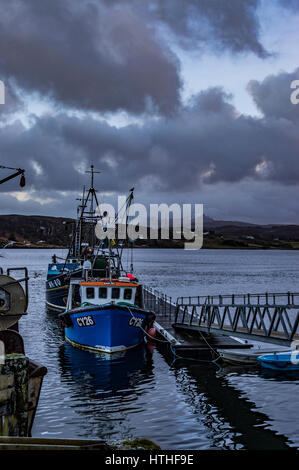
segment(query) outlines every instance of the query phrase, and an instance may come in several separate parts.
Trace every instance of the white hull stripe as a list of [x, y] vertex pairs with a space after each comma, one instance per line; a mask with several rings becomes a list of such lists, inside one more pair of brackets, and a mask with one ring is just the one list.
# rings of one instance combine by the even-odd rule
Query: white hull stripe
[[47, 301], [46, 302], [46, 306], [50, 309], [61, 312], [64, 312], [65, 311], [65, 307], [61, 306], [58, 306], [51, 303]]
[[65, 336], [66, 341], [70, 343], [73, 346], [84, 350], [88, 350], [96, 352], [104, 352], [110, 354], [119, 352], [131, 349], [137, 346], [142, 343], [136, 343], [138, 344], [128, 347], [122, 345], [114, 347], [109, 347], [98, 345], [94, 347], [80, 344], [73, 341], [66, 337]]

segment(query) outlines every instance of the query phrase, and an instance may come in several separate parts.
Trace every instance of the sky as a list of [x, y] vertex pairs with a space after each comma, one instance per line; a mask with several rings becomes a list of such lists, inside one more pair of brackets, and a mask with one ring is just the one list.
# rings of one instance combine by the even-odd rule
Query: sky
[[[92, 163], [101, 173], [96, 176], [96, 186], [103, 202], [114, 202], [117, 195], [127, 194], [130, 187], [135, 186], [135, 203], [182, 203], [204, 204], [204, 214], [215, 219], [244, 221], [266, 224], [299, 224], [299, 106], [291, 103], [291, 83], [299, 78], [299, 0], [45, 0], [0, 0], [0, 78], [5, 86], [5, 104], [0, 104], [0, 165], [26, 169], [27, 186], [21, 190], [16, 179], [0, 186], [0, 213], [33, 214], [72, 217], [76, 214], [76, 200], [84, 184], [89, 185], [86, 172]], [[3, 177], [10, 173], [5, 170], [0, 170]]]

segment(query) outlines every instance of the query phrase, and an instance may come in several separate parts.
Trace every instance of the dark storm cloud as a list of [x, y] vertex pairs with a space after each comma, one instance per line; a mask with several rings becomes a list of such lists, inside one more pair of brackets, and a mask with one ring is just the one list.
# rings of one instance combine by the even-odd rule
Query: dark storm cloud
[[84, 180], [82, 170], [93, 162], [102, 172], [99, 181], [100, 190], [122, 192], [134, 185], [139, 190], [156, 191], [160, 192], [197, 191], [205, 184], [224, 182], [234, 183], [250, 178], [257, 181], [274, 181], [286, 184], [299, 184], [299, 140], [298, 125], [289, 120], [278, 118], [271, 114], [261, 118], [254, 118], [238, 114], [236, 110], [229, 101], [230, 97], [217, 87], [195, 95], [188, 105], [180, 107], [175, 116], [147, 121], [142, 125], [129, 125], [120, 129], [88, 117], [80, 119], [62, 114], [53, 117], [45, 116], [41, 118], [28, 130], [16, 124], [0, 129], [0, 155], [9, 155], [14, 167], [26, 164], [28, 178], [33, 188], [66, 191], [80, 189]]
[[[227, 220], [241, 220], [249, 222], [262, 224], [273, 223], [297, 223], [299, 215], [298, 198], [298, 187], [284, 185], [278, 182], [256, 181], [249, 179], [235, 184], [219, 183], [212, 185], [202, 185], [198, 191], [189, 193], [185, 192], [169, 194], [170, 193], [135, 191], [136, 202], [144, 203], [147, 208], [150, 203], [159, 204], [163, 202], [169, 204], [181, 202], [186, 203], [204, 203], [204, 213], [216, 219]], [[77, 200], [79, 194], [75, 192], [60, 193], [54, 191], [39, 191], [30, 195], [28, 200], [20, 201], [10, 194], [1, 194], [0, 200], [1, 214], [7, 214], [20, 213], [24, 215], [35, 215], [40, 214], [49, 216], [70, 217], [75, 217]], [[110, 203], [117, 208], [115, 197], [103, 196], [99, 194], [100, 201]], [[81, 183], [88, 181], [87, 175], [83, 176]], [[98, 188], [101, 182], [100, 175], [96, 181]]]
[[261, 83], [255, 80], [251, 80], [248, 85], [248, 89], [253, 98], [255, 103], [259, 109], [266, 117], [283, 118], [295, 122], [299, 122], [299, 106], [292, 103], [290, 98], [293, 91], [291, 88], [291, 83], [295, 80], [299, 80], [299, 67], [293, 73], [282, 72], [276, 75], [267, 76]]
[[147, 111], [167, 114], [174, 111], [179, 103], [181, 86], [179, 63], [170, 47], [169, 32], [173, 41], [178, 41], [185, 47], [197, 50], [210, 46], [217, 52], [227, 50], [237, 53], [252, 52], [261, 57], [266, 57], [267, 53], [259, 39], [258, 0], [190, 0], [186, 2], [182, 0], [85, 0], [79, 2], [68, 0], [53, 0], [46, 2], [35, 0], [0, 0], [1, 13], [0, 22], [0, 76], [14, 77], [18, 86], [29, 92], [36, 92], [65, 106], [86, 110], [113, 111], [124, 109], [131, 113], [141, 113]]
[[166, 45], [161, 46], [152, 32], [133, 10], [124, 5], [106, 8], [101, 2], [90, 1], [74, 2], [70, 0], [43, 2], [35, 0], [13, 0], [9, 2], [0, 0], [1, 13], [0, 22], [0, 77], [14, 77], [18, 85], [28, 92], [38, 92], [67, 106], [104, 111], [112, 111], [124, 109], [134, 113], [142, 112], [152, 105], [160, 112], [167, 113], [178, 105], [180, 84], [178, 63]]
[[0, 103], [0, 115], [1, 119], [5, 118], [8, 115], [17, 111], [23, 109], [23, 104], [24, 104], [22, 100], [18, 95], [16, 91], [16, 88], [9, 82], [11, 81], [3, 81], [4, 85], [5, 104]]
[[180, 42], [183, 47], [194, 49], [198, 49], [204, 44], [209, 44], [222, 50], [227, 49], [235, 53], [251, 51], [261, 57], [266, 57], [268, 54], [261, 43], [259, 37], [260, 27], [257, 12], [260, 0], [190, 0], [186, 1], [180, 0], [142, 0], [105, 0], [105, 4], [124, 4], [133, 5], [147, 16], [148, 21], [155, 21], [167, 26]]

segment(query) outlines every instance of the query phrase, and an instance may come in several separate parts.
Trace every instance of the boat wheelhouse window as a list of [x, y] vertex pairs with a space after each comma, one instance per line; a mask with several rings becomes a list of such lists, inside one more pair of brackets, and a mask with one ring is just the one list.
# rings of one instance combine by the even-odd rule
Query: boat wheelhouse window
[[113, 287], [112, 289], [111, 296], [112, 299], [119, 299], [120, 295], [120, 289], [116, 287], [117, 288]]
[[102, 299], [106, 299], [107, 297], [107, 287], [99, 287], [99, 298]]
[[87, 287], [86, 290], [86, 298], [89, 299], [93, 299], [94, 297], [94, 287]]
[[124, 300], [130, 300], [132, 297], [132, 290], [131, 288], [127, 288], [125, 289], [124, 290]]

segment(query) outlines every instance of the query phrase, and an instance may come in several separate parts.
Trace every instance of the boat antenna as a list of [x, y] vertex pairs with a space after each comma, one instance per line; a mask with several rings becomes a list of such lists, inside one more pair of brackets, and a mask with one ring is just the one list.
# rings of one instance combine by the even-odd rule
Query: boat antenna
[[86, 173], [90, 173], [91, 175], [91, 183], [86, 200], [86, 203], [90, 195], [92, 196], [91, 199], [90, 212], [93, 213], [93, 196], [95, 200], [98, 207], [98, 200], [97, 198], [96, 191], [94, 188], [94, 176], [95, 174], [99, 174], [102, 172], [94, 170], [94, 165], [91, 165], [91, 169], [86, 171]]

